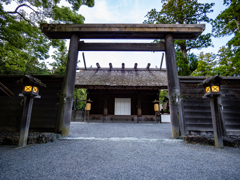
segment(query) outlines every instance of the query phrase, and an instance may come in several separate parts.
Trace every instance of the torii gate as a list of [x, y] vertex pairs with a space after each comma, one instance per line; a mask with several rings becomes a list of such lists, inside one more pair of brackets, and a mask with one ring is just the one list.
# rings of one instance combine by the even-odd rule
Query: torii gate
[[[205, 29], [205, 24], [41, 24], [40, 28], [47, 37], [51, 39], [70, 39], [70, 43], [66, 73], [63, 85], [63, 89], [62, 93], [67, 97], [65, 103], [61, 106], [60, 111], [58, 130], [57, 131], [62, 133], [62, 136], [68, 136], [70, 130], [70, 126], [72, 110], [73, 95], [75, 83], [77, 61], [78, 59], [78, 51], [165, 51], [166, 55], [166, 61], [168, 84], [169, 98], [170, 102], [177, 102], [178, 96], [180, 93], [180, 84], [179, 84], [174, 45], [174, 39], [196, 39]], [[166, 40], [158, 43], [83, 43], [78, 41], [81, 39], [162, 39]], [[177, 103], [170, 103], [170, 114], [172, 130], [172, 138], [179, 138], [179, 125], [177, 109]], [[186, 133], [182, 111], [181, 101], [178, 102], [181, 135], [185, 135]]]

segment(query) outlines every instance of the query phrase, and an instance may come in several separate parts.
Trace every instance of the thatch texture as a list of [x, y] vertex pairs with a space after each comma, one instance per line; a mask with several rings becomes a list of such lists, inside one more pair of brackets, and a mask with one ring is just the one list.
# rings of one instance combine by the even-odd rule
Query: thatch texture
[[130, 70], [124, 69], [104, 69], [95, 69], [91, 70], [82, 70], [76, 74], [76, 77], [75, 86], [79, 87], [96, 86], [102, 86], [119, 87], [123, 86], [128, 87], [161, 87], [167, 87], [167, 74], [165, 70], [142, 70], [128, 69]]

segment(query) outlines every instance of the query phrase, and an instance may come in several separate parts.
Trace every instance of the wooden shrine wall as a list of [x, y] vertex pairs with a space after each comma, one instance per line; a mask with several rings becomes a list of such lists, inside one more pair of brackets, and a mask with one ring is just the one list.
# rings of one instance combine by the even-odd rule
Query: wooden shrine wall
[[[58, 106], [59, 100], [59, 95], [56, 95], [61, 91], [63, 79], [63, 76], [33, 76], [40, 80], [47, 85], [47, 88], [41, 87], [39, 89], [39, 93], [42, 99], [34, 99], [31, 119], [30, 126], [30, 130], [37, 131], [54, 132], [57, 123], [57, 119], [59, 104]], [[20, 79], [24, 76], [8, 75], [1, 75], [0, 80], [6, 87], [14, 93], [13, 97], [4, 96], [0, 96], [0, 131], [19, 131], [21, 121], [23, 106], [23, 97], [18, 96], [21, 92], [23, 87], [15, 83], [15, 82]]]
[[[88, 89], [88, 97], [86, 98], [90, 98], [93, 102], [92, 104], [91, 102], [91, 109], [90, 114], [103, 114], [104, 100], [104, 93], [108, 92], [107, 96], [108, 100], [108, 114], [110, 115], [114, 115], [115, 98], [131, 98], [131, 115], [137, 115], [138, 91], [136, 90], [102, 90], [98, 89], [92, 90], [94, 89]], [[142, 115], [152, 115], [156, 114], [154, 112], [153, 105], [152, 101], [158, 97], [158, 90], [141, 90], [141, 99]]]
[[[213, 131], [211, 115], [210, 102], [208, 98], [202, 98], [205, 92], [203, 87], [198, 87], [196, 86], [206, 78], [202, 77], [191, 77], [179, 77], [181, 89], [181, 94], [186, 98], [183, 102], [184, 119], [186, 127], [188, 134], [213, 134]], [[221, 92], [226, 96], [220, 98], [220, 103], [223, 107], [222, 114], [223, 120], [228, 134], [234, 134], [235, 131], [240, 131], [240, 77], [223, 77], [225, 83], [221, 87]]]

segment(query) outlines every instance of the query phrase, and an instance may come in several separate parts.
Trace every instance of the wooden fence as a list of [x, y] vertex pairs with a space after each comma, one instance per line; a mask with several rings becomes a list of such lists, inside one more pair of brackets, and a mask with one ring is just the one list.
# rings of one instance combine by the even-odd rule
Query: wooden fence
[[[206, 78], [204, 77], [199, 77], [181, 76], [179, 77], [181, 89], [181, 93], [185, 100], [183, 102], [183, 112], [186, 129], [188, 134], [192, 134], [213, 135], [213, 129], [211, 115], [210, 102], [208, 98], [201, 98], [205, 93], [203, 87], [198, 87], [196, 86]], [[223, 77], [224, 83], [221, 87], [221, 91], [225, 96], [220, 98], [220, 102], [219, 104], [222, 108], [221, 116], [226, 128], [227, 134], [234, 134], [240, 132], [240, 77]]]
[[[39, 87], [39, 93], [42, 99], [34, 99], [31, 119], [30, 126], [30, 131], [39, 131], [54, 132], [57, 125], [57, 119], [59, 107], [59, 97], [58, 93], [61, 91], [63, 79], [63, 76], [33, 76], [40, 80], [47, 85], [47, 88]], [[0, 96], [0, 131], [19, 131], [22, 115], [24, 98], [18, 96], [21, 92], [23, 87], [15, 83], [15, 82], [20, 79], [24, 76], [8, 75], [0, 75], [0, 81], [10, 90], [15, 94], [12, 98], [5, 96]]]

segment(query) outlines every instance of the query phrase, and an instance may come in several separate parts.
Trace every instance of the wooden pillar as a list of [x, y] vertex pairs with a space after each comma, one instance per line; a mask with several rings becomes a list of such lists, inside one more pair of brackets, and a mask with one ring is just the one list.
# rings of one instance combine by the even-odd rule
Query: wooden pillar
[[216, 96], [212, 96], [214, 97], [210, 97], [211, 112], [212, 116], [212, 120], [214, 133], [215, 145], [217, 147], [223, 147], [223, 140], [222, 135], [223, 137], [223, 131], [221, 123], [220, 114], [218, 104], [218, 97]]
[[187, 134], [185, 123], [184, 116], [184, 108], [183, 103], [181, 98], [178, 103], [178, 107], [179, 117], [180, 126], [181, 136], [186, 136]]
[[77, 97], [76, 95], [74, 102], [73, 106], [74, 105], [72, 114], [73, 118], [72, 116], [72, 121], [76, 121], [76, 117], [77, 105]]
[[137, 108], [138, 106], [137, 111], [137, 123], [139, 123], [140, 118], [141, 120], [142, 115], [141, 102], [141, 94], [139, 91], [138, 96], [138, 104]]
[[222, 96], [218, 97], [218, 101], [219, 107], [218, 105], [219, 111], [218, 109], [221, 121], [222, 133], [223, 136], [227, 135], [225, 123], [223, 114], [223, 110], [222, 107], [223, 109], [222, 104], [222, 97], [220, 97]]
[[104, 95], [104, 105], [103, 114], [104, 118], [103, 116], [103, 123], [105, 118], [107, 121], [108, 111], [108, 101], [107, 92], [105, 92]]
[[28, 135], [30, 122], [32, 110], [33, 103], [34, 97], [28, 96], [27, 95], [26, 100], [24, 106], [22, 118], [21, 124], [20, 135], [19, 142], [19, 146], [22, 147], [26, 146], [27, 144]]
[[69, 135], [71, 118], [72, 112], [72, 108], [73, 96], [75, 84], [76, 70], [78, 55], [78, 47], [79, 39], [77, 35], [76, 34], [72, 34], [70, 41], [70, 43], [68, 55], [68, 59], [65, 76], [63, 84], [62, 97], [60, 110], [59, 121], [57, 131], [62, 134], [63, 138], [64, 137]]
[[179, 125], [177, 109], [177, 100], [176, 96], [178, 96], [180, 92], [180, 87], [178, 77], [178, 73], [177, 69], [175, 53], [174, 44], [174, 40], [172, 35], [170, 34], [169, 34], [165, 37], [166, 59], [167, 74], [168, 82], [169, 101], [170, 111], [171, 125], [172, 133], [172, 137], [174, 138], [178, 138], [179, 136]]

